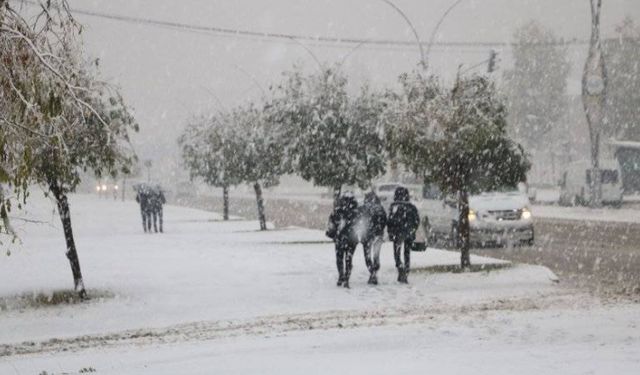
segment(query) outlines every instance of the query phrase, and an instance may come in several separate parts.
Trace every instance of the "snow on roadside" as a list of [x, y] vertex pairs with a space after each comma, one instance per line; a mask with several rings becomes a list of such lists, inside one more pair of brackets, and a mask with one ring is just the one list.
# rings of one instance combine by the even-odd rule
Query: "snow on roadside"
[[520, 312], [480, 312], [468, 315], [437, 315], [423, 323], [359, 328], [297, 331], [279, 334], [253, 335], [194, 342], [181, 342], [165, 345], [127, 346], [108, 349], [104, 348], [52, 355], [31, 355], [0, 360], [0, 373], [37, 374], [43, 372], [77, 374], [80, 369], [90, 368], [101, 374], [135, 375], [212, 374], [338, 374], [455, 374], [528, 375], [551, 374], [598, 374], [635, 375], [640, 367], [640, 308], [637, 304], [612, 308], [602, 307], [586, 310], [570, 310], [556, 309]]
[[[440, 304], [462, 305], [496, 299], [530, 297], [556, 293], [557, 289], [547, 268], [524, 265], [498, 271], [462, 274], [415, 272], [410, 276], [411, 286], [396, 284], [390, 243], [384, 245], [379, 287], [366, 286], [367, 275], [360, 248], [356, 254], [352, 290], [335, 287], [336, 274], [333, 247], [320, 231], [296, 228], [259, 232], [257, 221], [221, 222], [217, 214], [167, 205], [165, 212], [165, 234], [142, 234], [138, 208], [135, 203], [97, 199], [93, 196], [78, 195], [71, 198], [72, 217], [86, 286], [90, 289], [112, 292], [115, 297], [93, 300], [86, 304], [0, 311], [0, 343], [13, 343], [27, 340], [34, 341], [143, 328], [165, 327], [188, 322], [251, 319], [261, 316], [339, 310], [365, 310], [419, 305], [436, 306]], [[33, 198], [28, 217], [49, 222], [45, 224], [21, 224], [24, 244], [0, 261], [0, 297], [11, 300], [11, 296], [68, 289], [71, 284], [70, 269], [64, 254], [64, 243], [57, 219], [51, 212], [50, 202]], [[430, 250], [423, 254], [414, 253], [413, 264], [415, 270], [437, 264], [456, 264], [459, 256], [451, 252]], [[472, 262], [495, 262], [477, 257]]]
[[[567, 207], [555, 205], [549, 205], [549, 201], [542, 201], [548, 204], [533, 204], [531, 208], [534, 218], [586, 221], [633, 223], [640, 223], [640, 209], [632, 208], [624, 208], [605, 207], [598, 209], [594, 209], [587, 207]], [[316, 202], [327, 205], [331, 204], [331, 198], [323, 198], [317, 194], [283, 194], [266, 192], [265, 196], [267, 200], [272, 199], [284, 199], [293, 201]], [[255, 199], [255, 197], [247, 193], [237, 192], [232, 192], [232, 198]]]
[[620, 208], [606, 207], [597, 209], [586, 207], [566, 207], [546, 205], [534, 205], [531, 207], [534, 218], [558, 219], [584, 221], [612, 222], [625, 223], [640, 223], [640, 210], [631, 208]]

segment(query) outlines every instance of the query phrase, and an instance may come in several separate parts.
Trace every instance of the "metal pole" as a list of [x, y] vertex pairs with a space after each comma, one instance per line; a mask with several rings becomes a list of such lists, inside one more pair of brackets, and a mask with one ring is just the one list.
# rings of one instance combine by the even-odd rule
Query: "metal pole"
[[411, 29], [415, 37], [420, 54], [420, 65], [426, 72], [427, 68], [427, 63], [425, 54], [421, 40], [416, 29], [406, 14], [397, 6], [389, 0], [381, 0], [390, 6], [398, 13], [402, 16]]
[[430, 58], [431, 49], [435, 40], [435, 35], [436, 37], [437, 32], [445, 19], [452, 10], [459, 4], [464, 0], [457, 0], [445, 11], [434, 28], [430, 36], [429, 41], [427, 48], [427, 57]]

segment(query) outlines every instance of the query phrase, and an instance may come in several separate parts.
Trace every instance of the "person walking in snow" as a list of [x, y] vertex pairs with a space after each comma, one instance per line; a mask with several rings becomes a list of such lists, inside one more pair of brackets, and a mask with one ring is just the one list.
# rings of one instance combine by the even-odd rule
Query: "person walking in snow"
[[139, 203], [141, 213], [143, 229], [145, 233], [151, 230], [151, 206], [150, 202], [151, 198], [151, 192], [147, 185], [141, 184], [141, 185], [133, 186], [136, 192], [136, 196], [135, 200]]
[[153, 226], [156, 233], [158, 232], [157, 222], [159, 218], [159, 230], [161, 234], [163, 231], [163, 206], [166, 202], [166, 200], [162, 189], [160, 185], [156, 185], [151, 192], [149, 200], [149, 208], [150, 214], [153, 220]]
[[365, 262], [370, 274], [368, 284], [377, 285], [377, 272], [380, 268], [380, 263], [379, 259], [381, 246], [383, 242], [384, 231], [387, 224], [387, 216], [378, 196], [374, 192], [370, 192], [365, 195], [364, 203], [359, 209], [357, 232], [360, 232], [360, 241], [363, 245]]
[[[398, 281], [402, 283], [408, 283], [408, 276], [410, 269], [410, 257], [411, 251], [420, 220], [417, 208], [411, 203], [408, 189], [404, 187], [397, 187], [394, 194], [394, 200], [389, 209], [389, 215], [387, 223], [389, 237], [393, 244], [395, 261], [398, 272]], [[404, 265], [401, 259], [401, 251], [404, 250]]]
[[354, 227], [357, 216], [357, 202], [352, 193], [346, 193], [340, 197], [329, 218], [328, 227], [326, 234], [329, 238], [332, 238], [335, 244], [336, 263], [339, 277], [338, 276], [337, 286], [343, 286], [349, 288], [349, 281], [352, 268], [353, 255], [355, 251], [358, 241], [354, 232]]

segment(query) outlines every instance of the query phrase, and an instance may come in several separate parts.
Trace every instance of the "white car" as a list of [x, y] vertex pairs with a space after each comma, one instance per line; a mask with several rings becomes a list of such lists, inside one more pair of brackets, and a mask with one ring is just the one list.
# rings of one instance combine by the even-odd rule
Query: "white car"
[[[535, 236], [529, 200], [526, 194], [515, 190], [504, 192], [490, 192], [472, 196], [469, 199], [470, 211], [469, 215], [470, 229], [470, 244], [483, 246], [490, 244], [502, 245], [508, 243], [533, 245]], [[456, 201], [452, 199], [423, 199], [418, 206], [421, 217], [427, 216], [429, 221], [423, 220], [424, 227], [429, 242], [445, 239], [452, 245], [457, 237], [458, 210]]]

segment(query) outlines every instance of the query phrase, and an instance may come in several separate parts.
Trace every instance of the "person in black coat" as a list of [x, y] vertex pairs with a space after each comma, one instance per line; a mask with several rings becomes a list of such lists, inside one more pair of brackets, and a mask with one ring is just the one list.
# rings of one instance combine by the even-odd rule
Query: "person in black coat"
[[153, 220], [153, 226], [156, 233], [158, 232], [157, 222], [159, 218], [159, 230], [161, 234], [163, 231], [163, 206], [166, 202], [166, 200], [162, 188], [157, 184], [151, 192], [149, 199], [149, 208], [150, 214]]
[[136, 192], [136, 196], [135, 200], [139, 203], [141, 213], [143, 229], [145, 233], [151, 230], [151, 192], [146, 185], [133, 186]]
[[329, 218], [328, 227], [326, 234], [328, 237], [332, 238], [335, 244], [336, 261], [339, 277], [337, 283], [338, 286], [343, 286], [349, 289], [349, 280], [352, 268], [353, 255], [358, 242], [357, 238], [354, 232], [354, 227], [357, 216], [357, 201], [353, 195], [347, 193], [340, 197]]
[[383, 242], [384, 231], [387, 224], [387, 216], [378, 196], [374, 192], [370, 192], [365, 195], [364, 203], [359, 209], [359, 216], [358, 221], [360, 224], [362, 232], [360, 237], [360, 241], [363, 245], [365, 260], [366, 265], [370, 273], [370, 277], [368, 283], [373, 285], [377, 285], [377, 272], [380, 268], [380, 263], [379, 259], [381, 246]]
[[[395, 262], [398, 273], [398, 281], [404, 283], [408, 283], [408, 276], [410, 269], [410, 257], [411, 251], [420, 220], [417, 208], [410, 201], [409, 192], [407, 188], [403, 187], [399, 187], [395, 189], [394, 197], [394, 201], [391, 205], [387, 224], [389, 237], [393, 242]], [[404, 265], [401, 259], [401, 251], [404, 246]]]

